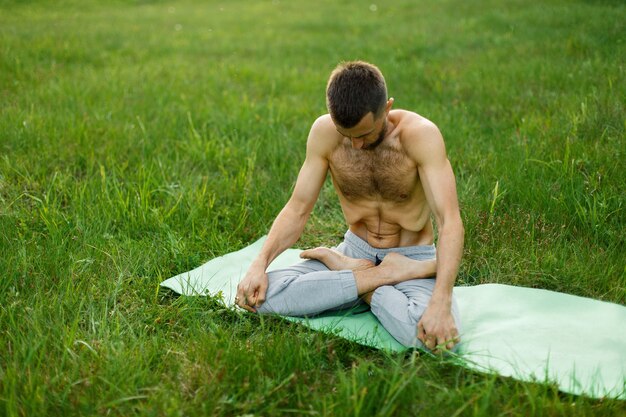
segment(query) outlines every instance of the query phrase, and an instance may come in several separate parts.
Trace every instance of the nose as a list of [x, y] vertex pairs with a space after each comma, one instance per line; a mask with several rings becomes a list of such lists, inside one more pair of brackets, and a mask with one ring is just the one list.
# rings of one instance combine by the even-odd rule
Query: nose
[[363, 147], [364, 141], [365, 140], [361, 139], [351, 138], [352, 144], [352, 148], [355, 149], [360, 149]]

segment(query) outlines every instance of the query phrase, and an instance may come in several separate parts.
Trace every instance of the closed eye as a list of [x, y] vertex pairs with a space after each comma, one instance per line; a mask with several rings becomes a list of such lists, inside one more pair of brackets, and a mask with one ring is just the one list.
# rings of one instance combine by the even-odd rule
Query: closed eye
[[371, 134], [375, 129], [371, 130], [371, 131], [359, 136], [352, 136], [345, 134], [337, 129], [336, 129], [340, 134], [346, 137], [352, 138], [355, 139], [360, 139], [365, 137]]

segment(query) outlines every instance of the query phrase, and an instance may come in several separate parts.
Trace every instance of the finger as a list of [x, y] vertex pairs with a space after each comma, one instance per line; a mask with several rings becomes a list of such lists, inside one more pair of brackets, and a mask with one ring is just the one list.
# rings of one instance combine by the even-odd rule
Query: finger
[[440, 351], [440, 349], [444, 349], [446, 345], [447, 341], [445, 337], [443, 336], [439, 336], [438, 334], [436, 341], [437, 339], [437, 351]]
[[249, 285], [244, 291], [242, 300], [243, 304], [248, 305], [252, 305], [251, 300], [251, 299], [253, 295], [253, 291]]
[[249, 311], [254, 312], [254, 310], [251, 310], [246, 297], [246, 289], [240, 284], [237, 288], [237, 293], [235, 297], [235, 304], [241, 308], [245, 309]]
[[244, 290], [243, 295], [239, 301], [239, 306], [249, 311], [253, 311], [251, 306], [250, 299], [249, 291], [249, 287]]
[[450, 343], [451, 341], [452, 347], [448, 349], [452, 349], [456, 344], [460, 343], [461, 339], [459, 334], [455, 330], [455, 333], [453, 337], [452, 336]]
[[457, 345], [460, 341], [460, 339], [457, 332], [456, 336], [447, 336], [445, 342], [445, 349], [449, 351], [453, 350], [456, 344]]
[[256, 303], [254, 304], [257, 308], [261, 306], [265, 301], [266, 293], [266, 288], [265, 286], [261, 286], [259, 289], [257, 296]]
[[245, 300], [244, 300], [240, 298], [236, 301], [235, 305], [243, 309], [254, 312], [249, 305], [246, 304]]
[[246, 310], [252, 313], [256, 313], [256, 310], [252, 307], [248, 305], [242, 305], [241, 307]]
[[238, 285], [236, 294], [234, 300], [235, 305], [242, 307], [242, 302], [244, 298], [243, 288], [239, 285]]
[[435, 354], [439, 354], [442, 347], [443, 347], [440, 342], [440, 338], [435, 336], [431, 334], [431, 335], [426, 336], [428, 337], [428, 345], [430, 350]]
[[423, 344], [426, 348], [430, 350], [434, 348], [435, 344], [435, 340], [433, 339], [432, 335], [426, 333], [425, 331], [426, 330], [422, 328], [423, 336]]
[[449, 337], [446, 337], [446, 341], [445, 348], [448, 350], [452, 350], [455, 344], [454, 339], [455, 338], [451, 336], [447, 336]]
[[418, 334], [417, 337], [424, 345], [426, 342], [426, 336], [425, 331], [423, 325], [421, 321], [419, 321], [417, 326], [418, 330]]
[[257, 296], [258, 292], [255, 290], [256, 291], [252, 291], [250, 295], [247, 297], [248, 305], [253, 306], [257, 305], [256, 304]]
[[452, 336], [447, 336], [446, 338], [445, 347], [447, 350], [451, 350], [453, 349], [455, 344], [454, 337]]
[[251, 301], [251, 296], [249, 295], [244, 295], [244, 299], [242, 303], [242, 307], [248, 311], [255, 313], [256, 311], [255, 307], [254, 309], [254, 305]]
[[426, 340], [424, 344], [428, 349], [432, 351], [435, 349], [436, 345], [435, 339], [427, 336]]
[[254, 313], [256, 312], [256, 310], [245, 302], [244, 300], [240, 299], [238, 299], [235, 305], [241, 308]]

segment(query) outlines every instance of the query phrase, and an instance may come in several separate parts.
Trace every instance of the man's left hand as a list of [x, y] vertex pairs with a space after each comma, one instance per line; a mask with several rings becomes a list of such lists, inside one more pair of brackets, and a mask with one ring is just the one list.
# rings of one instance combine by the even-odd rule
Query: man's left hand
[[418, 337], [424, 346], [435, 353], [439, 353], [443, 350], [451, 350], [460, 340], [458, 330], [454, 321], [449, 303], [439, 303], [431, 300], [427, 308], [418, 323]]

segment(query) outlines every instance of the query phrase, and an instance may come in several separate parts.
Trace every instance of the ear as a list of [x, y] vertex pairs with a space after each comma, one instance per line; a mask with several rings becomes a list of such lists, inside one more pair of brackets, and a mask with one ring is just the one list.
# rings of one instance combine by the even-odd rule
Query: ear
[[394, 102], [394, 98], [389, 98], [386, 105], [385, 109], [385, 113], [388, 115], [392, 107]]

